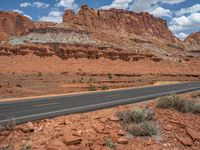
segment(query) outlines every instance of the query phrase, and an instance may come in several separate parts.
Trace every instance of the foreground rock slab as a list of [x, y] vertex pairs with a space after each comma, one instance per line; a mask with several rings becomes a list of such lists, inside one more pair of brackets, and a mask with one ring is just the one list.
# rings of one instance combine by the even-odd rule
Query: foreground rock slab
[[64, 139], [63, 142], [64, 142], [66, 146], [72, 145], [76, 145], [81, 143], [82, 139], [79, 137], [71, 135], [66, 135], [68, 134], [64, 135]]

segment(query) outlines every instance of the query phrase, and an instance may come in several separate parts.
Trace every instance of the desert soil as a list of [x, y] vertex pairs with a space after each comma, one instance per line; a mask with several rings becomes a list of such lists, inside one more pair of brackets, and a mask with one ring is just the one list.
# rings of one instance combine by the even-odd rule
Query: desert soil
[[[13, 131], [4, 131], [0, 132], [0, 149], [7, 148], [9, 147], [17, 150], [23, 147], [30, 147], [34, 150], [60, 150], [78, 150], [82, 149], [91, 150], [106, 150], [110, 149], [105, 144], [105, 139], [110, 139], [114, 142], [116, 150], [139, 150], [137, 149], [153, 150], [200, 150], [200, 117], [198, 114], [186, 113], [182, 113], [175, 110], [167, 109], [159, 109], [155, 107], [157, 103], [156, 99], [148, 102], [115, 107], [110, 109], [100, 110], [88, 113], [74, 114], [40, 121], [32, 122], [16, 126]], [[155, 114], [155, 120], [159, 126], [159, 134], [154, 137], [135, 137], [126, 132], [116, 115], [117, 112], [121, 112], [129, 109], [131, 110], [137, 108], [146, 108], [154, 110]], [[200, 91], [181, 95], [181, 97], [192, 99], [195, 93], [199, 93]]]
[[95, 86], [96, 90], [102, 90], [103, 85], [111, 89], [133, 87], [147, 85], [151, 85], [159, 81], [200, 81], [200, 71], [199, 60], [193, 60], [183, 63], [166, 61], [156, 62], [149, 60], [141, 60], [136, 62], [115, 60], [115, 61], [103, 58], [97, 60], [81, 59], [75, 59], [63, 60], [57, 57], [47, 57], [41, 58], [37, 56], [28, 54], [26, 57], [22, 56], [10, 56], [12, 57], [1, 56], [0, 71], [0, 101], [7, 98], [19, 98], [24, 97], [45, 95], [54, 94], [64, 94], [77, 92], [88, 91], [88, 88], [91, 84]]

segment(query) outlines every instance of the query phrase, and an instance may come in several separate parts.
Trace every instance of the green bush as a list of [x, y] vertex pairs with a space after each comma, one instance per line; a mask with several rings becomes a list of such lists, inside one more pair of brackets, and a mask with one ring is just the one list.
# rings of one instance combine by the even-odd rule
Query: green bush
[[132, 135], [137, 136], [153, 136], [158, 134], [158, 130], [157, 126], [154, 122], [150, 121], [146, 121], [142, 122], [138, 124], [131, 124], [127, 126], [127, 129]]
[[176, 109], [176, 110], [184, 113], [191, 112], [196, 113], [200, 113], [200, 103], [190, 100], [182, 99], [174, 95], [170, 96], [167, 96], [159, 98], [157, 107], [160, 108], [171, 108]]
[[195, 104], [193, 109], [193, 113], [200, 113], [200, 102], [199, 102]]
[[91, 84], [90, 84], [88, 88], [88, 91], [96, 91], [97, 90], [95, 86]]
[[120, 112], [117, 114], [119, 118], [122, 122], [124, 124], [128, 124], [132, 122], [133, 122], [132, 119], [131, 115], [131, 111], [123, 111], [125, 112]]
[[6, 124], [5, 129], [11, 131], [15, 129], [16, 124], [15, 119], [10, 118], [8, 123]]
[[109, 147], [110, 149], [114, 149], [115, 147], [115, 143], [111, 140], [113, 139], [108, 138], [106, 139], [105, 140], [105, 146]]
[[102, 90], [108, 90], [109, 88], [109, 87], [104, 85], [104, 86], [101, 87]]
[[131, 115], [133, 122], [138, 123], [139, 123], [145, 120], [145, 115], [144, 110], [140, 109], [137, 109], [133, 110]]
[[118, 115], [120, 119], [121, 121], [122, 119], [122, 122], [126, 124], [129, 123], [139, 123], [145, 121], [152, 120], [154, 115], [154, 112], [152, 110], [144, 109], [136, 108], [138, 109], [136, 109], [132, 111], [127, 111], [118, 113]]
[[174, 107], [175, 103], [175, 100], [178, 98], [174, 95], [169, 95], [171, 96], [167, 96], [161, 97], [159, 98], [157, 107], [162, 108], [170, 108]]

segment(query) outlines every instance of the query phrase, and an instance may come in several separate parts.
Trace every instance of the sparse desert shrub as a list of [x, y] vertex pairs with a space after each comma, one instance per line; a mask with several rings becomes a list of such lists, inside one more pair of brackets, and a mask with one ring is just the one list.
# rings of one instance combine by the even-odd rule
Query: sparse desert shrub
[[129, 123], [139, 123], [145, 121], [152, 120], [154, 115], [154, 112], [152, 110], [146, 109], [140, 109], [138, 108], [132, 111], [127, 111], [118, 113], [118, 115], [120, 119], [121, 121], [122, 119], [122, 122], [126, 124]]
[[167, 96], [161, 97], [158, 99], [158, 103], [157, 107], [160, 108], [170, 108], [174, 107], [175, 103], [175, 100], [178, 98], [174, 95], [171, 95]]
[[150, 121], [146, 121], [142, 122], [138, 124], [131, 124], [127, 126], [127, 129], [132, 135], [137, 136], [153, 136], [158, 134], [158, 128], [157, 126], [154, 122]]
[[5, 129], [11, 131], [15, 129], [16, 124], [15, 119], [11, 118], [10, 118], [8, 123], [5, 125]]
[[100, 88], [103, 90], [108, 90], [109, 88], [109, 87], [105, 85]]
[[200, 102], [196, 103], [195, 102], [193, 109], [193, 113], [200, 113]]
[[176, 101], [175, 99], [175, 104], [173, 108], [174, 108], [179, 111], [184, 112], [182, 113], [192, 112], [194, 107], [194, 102], [187, 100], [181, 99], [177, 99]]
[[76, 83], [76, 80], [73, 80], [72, 83]]
[[135, 136], [152, 136], [157, 134], [158, 132], [158, 128], [155, 122], [153, 122], [154, 112], [152, 110], [146, 109], [142, 109], [138, 108], [132, 111], [127, 111], [118, 113], [118, 116], [122, 122], [128, 132], [129, 132]]
[[111, 140], [113, 139], [108, 138], [106, 139], [105, 140], [105, 146], [109, 147], [110, 149], [114, 149], [115, 147], [115, 143]]
[[124, 124], [128, 124], [132, 122], [133, 122], [132, 119], [131, 115], [131, 111], [123, 111], [125, 112], [120, 112], [117, 114], [119, 118], [122, 122]]
[[88, 88], [88, 91], [96, 91], [97, 90], [95, 86], [92, 84], [90, 84]]
[[172, 96], [167, 96], [159, 98], [157, 107], [160, 108], [169, 108], [167, 109], [171, 108], [176, 109], [176, 110], [184, 113], [191, 112], [196, 113], [200, 113], [200, 103], [196, 102], [192, 100], [190, 100], [182, 99], [174, 95]]

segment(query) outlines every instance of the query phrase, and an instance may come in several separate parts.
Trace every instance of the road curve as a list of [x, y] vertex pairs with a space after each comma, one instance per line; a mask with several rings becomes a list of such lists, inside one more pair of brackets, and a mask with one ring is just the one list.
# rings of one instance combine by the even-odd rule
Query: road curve
[[197, 90], [200, 90], [200, 82], [192, 82], [188, 83], [183, 83], [167, 85], [155, 86], [146, 87], [129, 89], [116, 90], [112, 91], [107, 91], [90, 93], [61, 96], [45, 98], [40, 98], [29, 100], [24, 100], [13, 102], [0, 102], [0, 125], [4, 125], [8, 123], [10, 119], [14, 119], [17, 124], [24, 123], [30, 121], [38, 120], [48, 118], [75, 113], [85, 112], [90, 111], [121, 105], [145, 101], [150, 100], [157, 97], [166, 95], [174, 93], [182, 93], [189, 92]]

